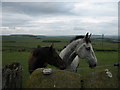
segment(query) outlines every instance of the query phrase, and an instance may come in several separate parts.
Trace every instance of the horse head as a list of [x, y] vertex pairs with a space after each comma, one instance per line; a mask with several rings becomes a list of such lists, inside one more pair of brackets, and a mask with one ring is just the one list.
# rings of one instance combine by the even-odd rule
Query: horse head
[[49, 48], [48, 55], [49, 53], [48, 57], [49, 56], [47, 60], [48, 64], [52, 65], [60, 69], [65, 69], [66, 67], [66, 66], [65, 62], [64, 62], [56, 51], [54, 47], [53, 48], [53, 43]]
[[92, 67], [96, 67], [97, 61], [97, 59], [94, 52], [91, 44], [91, 39], [90, 41], [91, 33], [89, 36], [88, 32], [82, 40], [84, 40], [81, 42], [83, 43], [79, 45], [79, 43], [76, 49], [76, 51], [77, 53], [80, 58], [85, 59], [85, 61], [87, 61], [89, 65], [89, 67], [94, 68]]

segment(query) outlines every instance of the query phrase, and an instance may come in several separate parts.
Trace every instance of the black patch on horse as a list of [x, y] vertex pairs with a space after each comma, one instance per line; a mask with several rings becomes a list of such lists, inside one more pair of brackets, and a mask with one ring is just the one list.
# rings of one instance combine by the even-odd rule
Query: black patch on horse
[[71, 44], [71, 42], [76, 40], [79, 39], [83, 39], [85, 36], [80, 35], [82, 36], [77, 36], [71, 39], [70, 42]]
[[65, 46], [64, 45], [63, 49], [67, 47], [66, 46], [72, 42], [78, 39], [82, 39], [86, 36], [81, 35], [80, 36], [76, 36], [70, 40], [68, 44]]

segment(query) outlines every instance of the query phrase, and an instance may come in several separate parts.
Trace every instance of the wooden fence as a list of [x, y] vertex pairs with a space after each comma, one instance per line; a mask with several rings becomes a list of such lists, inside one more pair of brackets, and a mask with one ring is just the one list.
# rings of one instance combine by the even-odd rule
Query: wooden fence
[[22, 87], [22, 68], [20, 63], [14, 62], [8, 65], [3, 66], [2, 71], [2, 89], [5, 90], [9, 88], [12, 88], [12, 90], [16, 90], [16, 88], [17, 88], [21, 89]]

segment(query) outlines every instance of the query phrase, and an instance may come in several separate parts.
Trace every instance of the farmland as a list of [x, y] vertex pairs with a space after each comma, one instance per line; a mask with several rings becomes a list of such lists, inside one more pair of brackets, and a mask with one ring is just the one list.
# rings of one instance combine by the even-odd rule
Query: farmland
[[[22, 64], [23, 70], [23, 83], [25, 84], [29, 76], [28, 69], [28, 60], [30, 52], [35, 48], [45, 46], [50, 46], [52, 42], [53, 44], [54, 42], [54, 46], [57, 52], [59, 53], [63, 48], [69, 41], [72, 37], [57, 37], [39, 36], [3, 36], [2, 39], [2, 64], [4, 65], [8, 64], [12, 62], [20, 62]], [[107, 68], [113, 73], [114, 73], [113, 77], [113, 81], [108, 84], [110, 84], [116, 81], [117, 83], [117, 67], [114, 67], [113, 64], [118, 62], [118, 43], [115, 42], [119, 42], [116, 40], [104, 39], [102, 44], [101, 40], [95, 39], [97, 38], [92, 38], [92, 45], [94, 49], [96, 56], [98, 60], [98, 66], [105, 66], [103, 67], [96, 67], [95, 69], [91, 69], [89, 68], [87, 63], [83, 60], [80, 60], [80, 65], [79, 65], [77, 73], [84, 77], [87, 76], [88, 76], [93, 72], [105, 71], [103, 70]], [[113, 65], [108, 67], [104, 65]], [[50, 67], [54, 68], [54, 67], [49, 65], [48, 67]], [[104, 51], [99, 51], [101, 50], [106, 50]], [[115, 87], [117, 86], [112, 86]], [[110, 51], [111, 50], [113, 51]]]

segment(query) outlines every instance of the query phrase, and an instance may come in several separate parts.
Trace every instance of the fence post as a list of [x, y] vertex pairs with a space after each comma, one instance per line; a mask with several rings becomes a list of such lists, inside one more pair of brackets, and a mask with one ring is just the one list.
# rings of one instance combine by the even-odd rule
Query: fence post
[[[120, 30], [119, 26], [120, 28], [120, 2], [119, 0], [118, 5], [118, 41], [120, 41], [120, 31], [119, 30]], [[118, 87], [120, 90], [120, 66], [118, 66]], [[118, 62], [120, 62], [119, 58], [120, 56], [120, 44], [118, 44]]]
[[22, 87], [22, 68], [20, 63], [14, 62], [8, 65], [5, 65], [2, 69], [2, 88], [3, 90], [6, 89], [11, 88], [15, 90], [15, 88], [17, 88], [21, 89]]
[[120, 65], [118, 65], [118, 87], [120, 90]]
[[103, 51], [103, 46], [104, 34], [102, 34], [102, 49]]
[[81, 80], [81, 88], [84, 88], [84, 82], [85, 81]]

